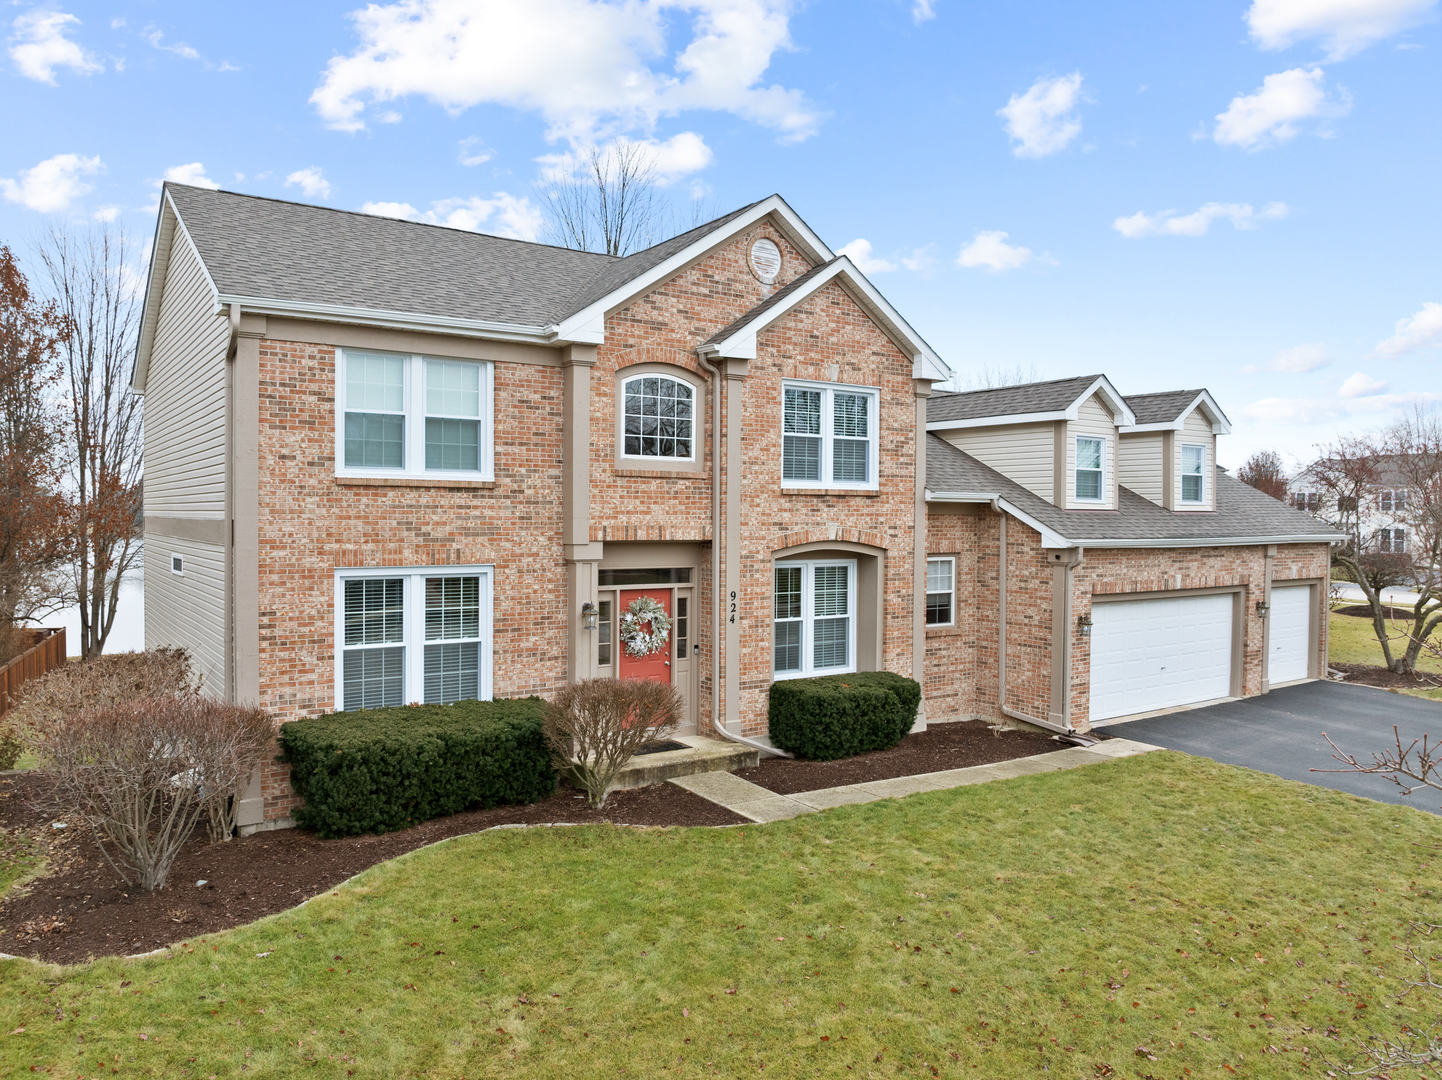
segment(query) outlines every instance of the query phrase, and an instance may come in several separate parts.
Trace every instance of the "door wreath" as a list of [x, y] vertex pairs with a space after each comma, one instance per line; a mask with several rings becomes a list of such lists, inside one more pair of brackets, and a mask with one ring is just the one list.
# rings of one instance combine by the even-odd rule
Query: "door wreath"
[[639, 659], [659, 652], [667, 647], [672, 622], [660, 602], [649, 596], [642, 596], [634, 600], [621, 615], [619, 621], [619, 637], [629, 657]]

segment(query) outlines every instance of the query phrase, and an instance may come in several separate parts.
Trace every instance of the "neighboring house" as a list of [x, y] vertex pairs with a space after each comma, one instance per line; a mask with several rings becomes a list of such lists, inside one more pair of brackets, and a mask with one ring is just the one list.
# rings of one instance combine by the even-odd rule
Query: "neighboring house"
[[1406, 520], [1409, 500], [1414, 498], [1394, 460], [1391, 467], [1384, 460], [1375, 483], [1358, 496], [1336, 495], [1318, 478], [1318, 465], [1314, 464], [1298, 473], [1288, 484], [1288, 501], [1295, 508], [1311, 514], [1347, 535], [1355, 546], [1363, 551], [1390, 554], [1408, 554], [1410, 538]]
[[[924, 720], [1019, 716], [1056, 728], [1205, 697], [1262, 692], [1271, 681], [1317, 674], [1326, 650], [1320, 603], [1331, 532], [1215, 471], [1214, 436], [1227, 422], [1205, 392], [1124, 399], [1101, 377], [972, 394], [931, 394], [955, 374], [844, 256], [839, 257], [776, 195], [622, 259], [311, 206], [167, 184], [163, 193], [133, 382], [146, 398], [146, 644], [189, 647], [212, 694], [262, 705], [283, 721], [337, 709], [551, 693], [569, 680], [604, 675], [657, 678], [677, 684], [687, 705], [683, 730], [765, 738], [768, 689], [776, 679], [884, 668], [924, 680]], [[667, 649], [637, 660], [621, 646], [620, 615], [642, 595], [660, 602], [674, 621]], [[239, 808], [246, 829], [286, 823], [295, 802], [284, 767], [268, 766]], [[1255, 605], [1274, 605], [1272, 652]]]

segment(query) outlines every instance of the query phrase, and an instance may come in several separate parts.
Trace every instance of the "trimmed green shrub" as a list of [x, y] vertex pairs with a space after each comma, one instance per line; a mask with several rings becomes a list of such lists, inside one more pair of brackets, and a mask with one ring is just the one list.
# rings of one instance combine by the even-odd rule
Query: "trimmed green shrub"
[[324, 838], [393, 831], [469, 808], [534, 802], [554, 793], [558, 781], [542, 731], [542, 698], [400, 707], [329, 714], [281, 724], [279, 739], [283, 753], [278, 760], [291, 766], [292, 785], [306, 802], [294, 815], [299, 825], [314, 829]]
[[894, 748], [913, 726], [921, 698], [921, 687], [915, 680], [881, 670], [847, 674], [777, 681], [771, 685], [769, 704], [769, 731], [772, 744], [801, 758], [816, 760], [833, 760], [869, 751]]

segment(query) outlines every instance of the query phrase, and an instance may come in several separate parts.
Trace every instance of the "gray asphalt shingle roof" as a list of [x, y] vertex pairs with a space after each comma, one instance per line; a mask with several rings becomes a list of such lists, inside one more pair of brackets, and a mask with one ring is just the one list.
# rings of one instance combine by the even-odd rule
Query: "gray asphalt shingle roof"
[[750, 208], [743, 208], [644, 251], [620, 258], [444, 227], [272, 199], [167, 183], [166, 189], [221, 294], [475, 320], [523, 326], [548, 326], [602, 297]]
[[1057, 412], [1067, 410], [1101, 375], [1090, 375], [1079, 377], [969, 392], [936, 394], [927, 401], [928, 421], [966, 420], [1005, 415]]
[[1106, 546], [1107, 541], [1170, 541], [1259, 537], [1344, 539], [1326, 525], [1239, 481], [1219, 468], [1215, 474], [1216, 511], [1170, 512], [1122, 486], [1118, 511], [1068, 511], [1059, 508], [934, 434], [927, 435], [927, 490], [937, 492], [995, 494], [1071, 542], [1088, 546]]
[[815, 277], [832, 264], [828, 262], [819, 265], [799, 276], [727, 326], [714, 334], [702, 344], [701, 348], [723, 341], [759, 317], [775, 305], [784, 301], [799, 289], [803, 288]]
[[1138, 425], [1175, 422], [1185, 409], [1204, 391], [1200, 389], [1125, 396], [1125, 401], [1132, 410]]

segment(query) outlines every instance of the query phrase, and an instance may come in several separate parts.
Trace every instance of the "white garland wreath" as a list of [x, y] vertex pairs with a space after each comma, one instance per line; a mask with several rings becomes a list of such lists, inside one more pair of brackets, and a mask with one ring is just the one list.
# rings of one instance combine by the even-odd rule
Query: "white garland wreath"
[[[643, 595], [632, 602], [619, 618], [619, 636], [628, 656], [639, 659], [657, 653], [667, 647], [671, 625], [671, 621], [663, 606], [653, 598]], [[651, 627], [649, 632], [644, 628], [648, 623]]]

